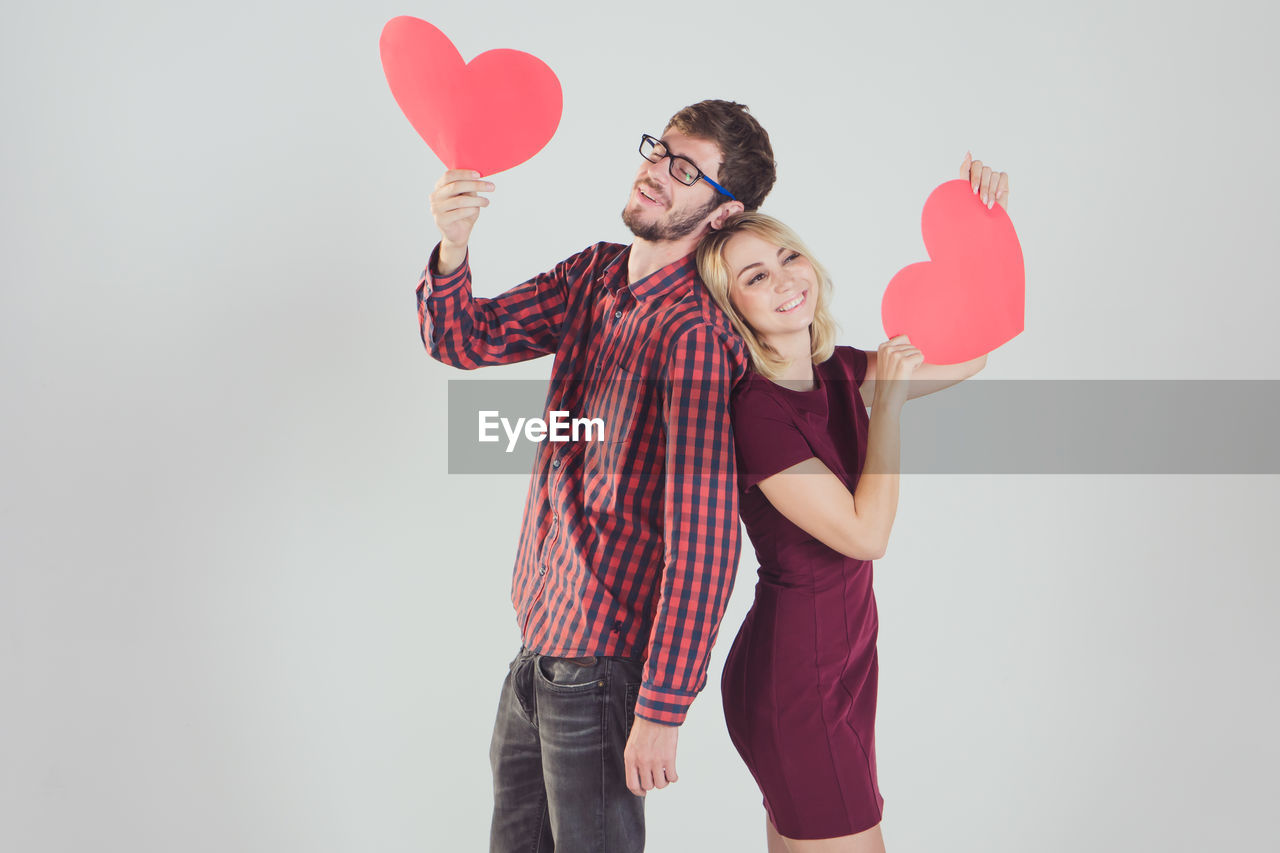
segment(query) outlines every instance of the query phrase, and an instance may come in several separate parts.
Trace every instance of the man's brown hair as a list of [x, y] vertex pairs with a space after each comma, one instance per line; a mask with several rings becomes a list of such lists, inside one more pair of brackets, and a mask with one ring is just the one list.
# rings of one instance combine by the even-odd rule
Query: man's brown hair
[[745, 105], [723, 100], [707, 100], [682, 108], [669, 121], [667, 127], [685, 135], [707, 139], [717, 144], [722, 153], [723, 161], [719, 168], [717, 182], [727, 189], [743, 203], [747, 211], [755, 211], [771, 190], [776, 178], [776, 165], [768, 134]]

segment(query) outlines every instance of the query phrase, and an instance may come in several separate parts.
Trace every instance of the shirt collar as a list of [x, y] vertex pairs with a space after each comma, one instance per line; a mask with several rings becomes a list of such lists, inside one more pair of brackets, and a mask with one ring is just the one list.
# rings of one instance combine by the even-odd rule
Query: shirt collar
[[682, 287], [687, 287], [696, 281], [697, 274], [695, 256], [693, 252], [655, 271], [637, 282], [627, 284], [627, 265], [631, 249], [630, 244], [605, 267], [601, 280], [609, 290], [616, 293], [621, 287], [626, 287], [638, 302], [658, 297]]

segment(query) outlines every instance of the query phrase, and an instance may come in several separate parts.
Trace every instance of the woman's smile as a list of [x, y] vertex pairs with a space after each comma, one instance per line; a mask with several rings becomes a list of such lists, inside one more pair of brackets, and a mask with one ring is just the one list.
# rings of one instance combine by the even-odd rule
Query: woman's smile
[[796, 297], [775, 309], [779, 313], [787, 313], [801, 306], [806, 302], [808, 290], [806, 289]]

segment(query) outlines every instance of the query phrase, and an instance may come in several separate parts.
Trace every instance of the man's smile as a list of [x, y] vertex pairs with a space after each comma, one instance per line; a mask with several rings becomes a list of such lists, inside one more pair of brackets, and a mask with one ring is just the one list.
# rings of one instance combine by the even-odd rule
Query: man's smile
[[638, 184], [636, 188], [639, 196], [644, 203], [659, 206], [665, 206], [665, 202], [661, 201], [661, 194], [650, 188], [647, 191]]

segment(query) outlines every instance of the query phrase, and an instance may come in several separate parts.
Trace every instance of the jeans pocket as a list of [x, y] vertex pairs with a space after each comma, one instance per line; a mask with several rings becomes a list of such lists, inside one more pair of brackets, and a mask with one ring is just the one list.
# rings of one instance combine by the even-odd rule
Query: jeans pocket
[[588, 693], [601, 690], [606, 686], [606, 677], [602, 660], [596, 657], [580, 658], [564, 658], [544, 656], [538, 656], [535, 667], [535, 674], [541, 686], [556, 693]]

